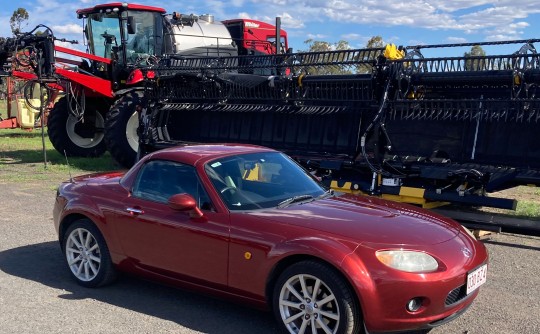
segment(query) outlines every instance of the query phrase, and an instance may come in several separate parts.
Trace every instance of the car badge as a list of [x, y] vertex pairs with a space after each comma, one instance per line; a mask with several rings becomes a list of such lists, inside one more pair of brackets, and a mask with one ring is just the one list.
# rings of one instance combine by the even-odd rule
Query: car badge
[[462, 253], [463, 253], [465, 257], [470, 258], [472, 254], [471, 250], [468, 250], [470, 249], [464, 247], [463, 249], [462, 247]]

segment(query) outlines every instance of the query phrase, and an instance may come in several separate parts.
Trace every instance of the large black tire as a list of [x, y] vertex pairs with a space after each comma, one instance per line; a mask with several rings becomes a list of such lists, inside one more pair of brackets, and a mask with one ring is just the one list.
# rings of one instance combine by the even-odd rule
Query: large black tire
[[[283, 271], [276, 283], [273, 293], [273, 312], [284, 332], [294, 334], [301, 332], [308, 333], [326, 333], [321, 326], [326, 326], [331, 333], [356, 334], [363, 330], [363, 323], [360, 309], [351, 289], [341, 275], [333, 268], [325, 264], [314, 261], [303, 261], [292, 265]], [[315, 286], [319, 286], [318, 290], [314, 294]], [[318, 302], [325, 300], [324, 304], [319, 305]], [[286, 324], [287, 319], [292, 320]], [[312, 331], [314, 325], [316, 330]], [[302, 296], [301, 300], [298, 296]]]
[[88, 219], [81, 219], [74, 222], [67, 230], [63, 237], [62, 249], [64, 253], [65, 259], [72, 276], [76, 281], [80, 285], [93, 288], [102, 286], [113, 282], [117, 276], [117, 272], [112, 262], [107, 245], [102, 235], [96, 226]]
[[78, 157], [97, 157], [103, 155], [106, 150], [103, 131], [104, 131], [104, 118], [92, 102], [87, 102], [84, 115], [84, 121], [80, 122], [70, 113], [67, 98], [63, 96], [54, 106], [47, 121], [48, 133], [49, 138], [55, 149], [63, 155], [73, 156]]
[[138, 142], [139, 138], [137, 130], [139, 125], [138, 118], [137, 107], [143, 104], [143, 96], [142, 92], [131, 92], [118, 99], [107, 114], [105, 125], [105, 142], [110, 153], [115, 160], [124, 167], [129, 168], [136, 162], [138, 147]]

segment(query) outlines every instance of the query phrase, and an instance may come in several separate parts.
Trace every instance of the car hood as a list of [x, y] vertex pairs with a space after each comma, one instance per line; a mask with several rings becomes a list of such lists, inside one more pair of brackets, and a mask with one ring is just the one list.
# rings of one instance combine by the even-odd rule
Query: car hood
[[248, 213], [260, 218], [311, 229], [348, 238], [359, 243], [399, 245], [405, 246], [418, 245], [429, 245], [441, 243], [453, 238], [460, 232], [460, 225], [455, 221], [416, 207], [365, 196], [345, 195], [303, 203], [294, 204], [285, 208], [278, 208], [256, 211]]

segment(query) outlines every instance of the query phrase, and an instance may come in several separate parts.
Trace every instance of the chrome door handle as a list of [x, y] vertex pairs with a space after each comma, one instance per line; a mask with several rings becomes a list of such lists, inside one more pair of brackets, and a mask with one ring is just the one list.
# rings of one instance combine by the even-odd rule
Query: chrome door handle
[[126, 211], [130, 213], [131, 215], [135, 215], [144, 214], [144, 211], [141, 209], [129, 207], [127, 209], [126, 207]]

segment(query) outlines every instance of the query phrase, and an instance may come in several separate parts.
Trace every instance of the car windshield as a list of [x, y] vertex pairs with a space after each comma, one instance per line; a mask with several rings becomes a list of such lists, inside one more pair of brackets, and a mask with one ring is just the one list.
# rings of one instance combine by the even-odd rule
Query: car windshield
[[320, 185], [298, 165], [284, 154], [277, 152], [265, 152], [263, 153], [253, 153], [227, 157], [209, 162], [205, 167], [206, 172], [221, 197], [230, 210], [244, 210], [261, 209], [287, 205], [308, 200], [312, 200], [325, 194], [326, 190]]

